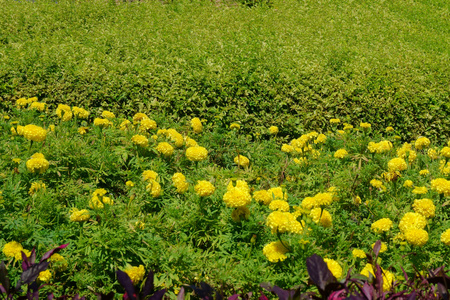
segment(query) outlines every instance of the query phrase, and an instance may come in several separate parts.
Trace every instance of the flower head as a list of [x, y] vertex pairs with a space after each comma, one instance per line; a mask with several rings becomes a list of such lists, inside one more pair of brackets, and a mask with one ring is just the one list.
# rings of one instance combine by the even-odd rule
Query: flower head
[[340, 158], [341, 159], [347, 156], [348, 154], [347, 150], [343, 149], [341, 149], [337, 150], [334, 154], [335, 159], [336, 158]]
[[90, 215], [89, 211], [85, 209], [79, 210], [76, 208], [72, 208], [71, 210], [70, 221], [75, 222], [80, 222], [89, 220], [90, 216]]
[[277, 242], [272, 242], [264, 246], [263, 251], [263, 253], [270, 262], [276, 262], [285, 260], [288, 257], [285, 255], [288, 251], [288, 249], [279, 241], [275, 241]]
[[52, 276], [52, 275], [51, 271], [47, 269], [48, 270], [45, 270], [39, 273], [38, 277], [36, 278], [42, 282], [49, 282], [51, 280]]
[[168, 157], [172, 155], [174, 150], [173, 146], [166, 142], [160, 142], [156, 148], [157, 151], [162, 154], [166, 157]]
[[388, 162], [388, 168], [390, 172], [401, 171], [402, 171], [407, 169], [407, 165], [404, 159], [402, 158], [397, 157], [392, 159]]
[[239, 130], [240, 129], [240, 125], [237, 123], [233, 123], [230, 125], [230, 129], [234, 129]]
[[248, 219], [250, 215], [250, 211], [247, 206], [243, 206], [234, 209], [231, 215], [232, 220], [235, 222], [239, 222], [244, 219]]
[[43, 129], [42, 127], [31, 124], [23, 127], [23, 131], [22, 132], [24, 137], [29, 140], [37, 142], [41, 142], [45, 140], [47, 134], [47, 130]]
[[147, 147], [149, 143], [149, 141], [145, 136], [141, 135], [134, 135], [131, 140], [134, 144], [139, 146], [142, 147]]
[[157, 124], [155, 121], [148, 118], [145, 118], [141, 120], [139, 124], [139, 131], [143, 132], [147, 132], [147, 131], [156, 129], [157, 128]]
[[269, 207], [270, 210], [276, 210], [280, 211], [287, 212], [290, 210], [290, 207], [288, 202], [283, 200], [274, 200], [270, 202]]
[[149, 170], [145, 170], [142, 175], [144, 181], [148, 181], [155, 180], [157, 179], [158, 173], [154, 172], [156, 171]]
[[203, 129], [203, 127], [202, 123], [200, 119], [196, 117], [191, 120], [191, 126], [194, 132], [197, 133], [201, 133]]
[[109, 120], [110, 120], [115, 118], [115, 114], [109, 111], [103, 111], [101, 115], [101, 117], [105, 118]]
[[435, 210], [436, 208], [432, 200], [428, 199], [424, 198], [426, 199], [417, 199], [415, 200], [413, 205], [412, 205], [415, 212], [420, 214], [427, 218], [431, 218], [435, 216]]
[[29, 171], [33, 173], [37, 172], [38, 173], [42, 173], [46, 171], [49, 167], [49, 163], [45, 158], [43, 154], [39, 153], [35, 153], [26, 163], [26, 166]]
[[248, 158], [244, 156], [240, 155], [239, 155], [234, 158], [234, 162], [239, 166], [246, 167], [248, 167], [250, 162]]
[[139, 267], [129, 266], [123, 271], [130, 277], [130, 278], [133, 284], [137, 284], [139, 282], [143, 280], [145, 274], [145, 270], [143, 265], [139, 265]]
[[352, 252], [352, 256], [355, 258], [362, 258], [362, 259], [366, 258], [366, 254], [363, 250], [359, 249], [353, 249]]
[[72, 106], [72, 111], [75, 116], [80, 119], [87, 119], [90, 113], [86, 110], [85, 109], [74, 106], [73, 108]]
[[266, 205], [268, 205], [272, 200], [273, 199], [271, 194], [266, 190], [258, 190], [260, 191], [255, 191], [253, 194], [253, 199], [254, 197], [255, 201], [260, 202]]
[[342, 274], [342, 268], [337, 261], [336, 261], [332, 259], [324, 258], [325, 263], [326, 263], [329, 270], [330, 270], [334, 277], [338, 279], [341, 278]]
[[442, 241], [445, 245], [450, 246], [450, 229], [448, 229], [441, 234], [441, 239], [440, 237], [441, 243]]
[[276, 135], [279, 131], [278, 127], [276, 126], [273, 126], [269, 127], [269, 133], [272, 135]]
[[360, 127], [366, 129], [371, 128], [371, 124], [369, 123], [361, 122], [360, 125]]
[[415, 148], [419, 150], [426, 148], [430, 145], [430, 140], [428, 138], [424, 137], [419, 137], [415, 142]]
[[408, 212], [402, 218], [399, 223], [399, 228], [402, 233], [406, 233], [409, 229], [417, 228], [415, 229], [422, 229], [426, 226], [427, 222], [425, 217], [422, 215], [418, 213]]
[[113, 124], [109, 119], [95, 118], [94, 121], [94, 125], [102, 128], [105, 128], [113, 125]]
[[412, 228], [403, 233], [407, 241], [412, 245], [421, 247], [422, 246], [426, 244], [429, 238], [428, 234], [424, 229]]
[[331, 215], [327, 210], [323, 210], [319, 207], [317, 208], [313, 208], [310, 213], [312, 220], [317, 224], [321, 223], [319, 224], [322, 225], [324, 227], [328, 227], [332, 226], [332, 219]]
[[63, 121], [67, 121], [71, 120], [73, 115], [71, 110], [70, 106], [62, 104], [59, 104], [56, 110], [56, 113], [59, 118]]
[[149, 184], [147, 185], [146, 190], [151, 194], [153, 198], [156, 198], [160, 196], [161, 194], [161, 187], [159, 183], [155, 180], [150, 180]]
[[186, 157], [191, 161], [201, 161], [207, 158], [208, 152], [206, 148], [199, 146], [195, 147], [190, 147], [186, 149]]
[[372, 222], [371, 229], [376, 233], [381, 233], [389, 231], [392, 227], [393, 223], [389, 218], [382, 218], [377, 221], [373, 223]]
[[202, 181], [198, 181], [194, 188], [195, 192], [200, 196], [202, 197], [206, 197], [211, 195], [214, 193], [215, 189], [214, 185], [211, 182], [203, 180]]

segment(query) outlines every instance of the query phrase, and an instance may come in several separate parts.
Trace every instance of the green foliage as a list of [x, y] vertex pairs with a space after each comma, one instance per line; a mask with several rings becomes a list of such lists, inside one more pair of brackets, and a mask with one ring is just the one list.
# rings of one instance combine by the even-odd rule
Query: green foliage
[[[51, 104], [63, 103], [94, 108], [102, 107], [126, 115], [139, 111], [150, 112], [156, 111], [177, 120], [193, 116], [230, 123], [239, 120], [247, 131], [268, 124], [280, 125], [284, 136], [301, 134], [304, 130], [328, 131], [330, 118], [338, 117], [349, 123], [362, 120], [375, 124], [380, 129], [393, 125], [406, 141], [425, 133], [434, 140], [444, 141], [449, 135], [450, 92], [449, 87], [449, 3], [438, 0], [416, 2], [414, 6], [407, 2], [358, 3], [338, 0], [316, 1], [275, 1], [269, 5], [257, 5], [252, 8], [213, 1], [149, 1], [115, 4], [109, 1], [20, 1], [7, 0], [0, 23], [0, 105], [4, 106], [18, 98], [35, 96]], [[261, 1], [243, 1], [250, 6]]]

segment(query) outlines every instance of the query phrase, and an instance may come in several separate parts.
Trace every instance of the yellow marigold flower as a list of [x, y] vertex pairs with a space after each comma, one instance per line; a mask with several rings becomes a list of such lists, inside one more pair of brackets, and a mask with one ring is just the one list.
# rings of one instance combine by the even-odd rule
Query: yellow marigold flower
[[314, 141], [315, 145], [316, 144], [324, 143], [325, 142], [327, 138], [326, 135], [322, 134], [319, 134], [315, 140]]
[[346, 123], [342, 124], [344, 125], [344, 128], [342, 129], [346, 130], [353, 129], [353, 126], [350, 124]]
[[37, 142], [41, 142], [45, 140], [46, 139], [47, 131], [41, 127], [31, 124], [24, 126], [23, 129], [22, 133], [25, 138], [32, 141]]
[[[388, 248], [386, 243], [382, 242], [381, 241], [381, 245], [379, 253], [383, 253], [387, 251]], [[372, 250], [375, 244], [374, 242], [372, 245], [371, 243], [371, 248]]]
[[381, 233], [389, 231], [392, 227], [393, 226], [393, 222], [388, 218], [382, 218], [377, 221], [373, 223], [372, 222], [371, 229], [376, 233]]
[[394, 131], [394, 128], [390, 126], [386, 127], [385, 131], [386, 129], [386, 132], [390, 132]]
[[75, 116], [80, 119], [87, 119], [90, 113], [86, 110], [82, 108], [74, 106], [73, 108], [72, 106], [72, 111]]
[[362, 202], [361, 198], [358, 196], [357, 195], [354, 199], [354, 203], [357, 205], [361, 204]]
[[144, 132], [151, 130], [153, 130], [157, 128], [157, 124], [155, 121], [148, 118], [144, 118], [146, 119], [142, 119], [139, 124], [139, 131]]
[[419, 137], [415, 142], [415, 148], [419, 150], [424, 149], [422, 148], [427, 148], [430, 144], [430, 140], [428, 138], [424, 137]]
[[71, 120], [73, 115], [71, 110], [70, 106], [62, 104], [59, 104], [56, 110], [56, 113], [59, 118], [63, 121], [67, 121]]
[[385, 172], [381, 174], [381, 176], [384, 180], [388, 182], [393, 181], [394, 181], [401, 175], [399, 171], [396, 171], [392, 172]]
[[108, 192], [105, 189], [101, 188], [100, 189], [96, 189], [92, 194], [94, 196], [103, 196]]
[[374, 142], [369, 142], [368, 146], [368, 150], [372, 153], [376, 152], [377, 153], [381, 153], [386, 152], [391, 150], [393, 146], [391, 142], [386, 140], [376, 143]]
[[279, 241], [275, 241], [277, 242], [272, 242], [264, 246], [263, 251], [263, 253], [270, 262], [276, 262], [285, 260], [288, 257], [285, 255], [288, 251], [288, 249]]
[[445, 158], [444, 160], [443, 158], [440, 162], [440, 164], [439, 169], [444, 176], [448, 176], [450, 173], [450, 162], [446, 162]]
[[42, 112], [46, 109], [45, 108], [46, 103], [40, 102], [35, 102], [31, 103], [31, 104], [28, 109], [32, 109]]
[[199, 146], [195, 147], [190, 147], [186, 149], [186, 157], [191, 161], [201, 161], [207, 158], [208, 152], [206, 148]]
[[382, 181], [376, 179], [372, 179], [370, 182], [371, 185], [376, 188], [380, 189], [384, 191], [386, 191], [386, 187], [383, 185]]
[[82, 127], [84, 126], [78, 128], [78, 133], [82, 135], [86, 133], [89, 128], [87, 127]]
[[325, 263], [326, 263], [329, 270], [330, 270], [334, 277], [338, 279], [342, 277], [342, 268], [337, 261], [336, 261], [332, 259], [324, 258]]
[[412, 228], [403, 233], [407, 241], [412, 245], [421, 247], [422, 246], [426, 244], [429, 238], [427, 231], [426, 231], [422, 229]]
[[440, 152], [441, 155], [447, 158], [450, 158], [450, 145], [449, 147], [445, 146], [447, 147], [443, 147]]
[[337, 130], [337, 131], [340, 135], [344, 135], [345, 133], [345, 131], [343, 130]]
[[325, 193], [319, 193], [314, 196], [315, 202], [316, 200], [317, 205], [322, 206], [328, 205], [332, 203], [333, 201], [333, 197], [334, 193], [332, 192], [327, 192]]
[[294, 147], [290, 145], [287, 144], [283, 144], [281, 148], [281, 151], [286, 153], [290, 153], [294, 151]]
[[423, 176], [431, 174], [430, 173], [428, 169], [423, 169], [425, 170], [421, 170], [420, 169], [419, 174]]
[[70, 221], [75, 222], [80, 222], [89, 220], [90, 216], [90, 215], [89, 211], [85, 209], [79, 210], [76, 208], [72, 208], [71, 210]]
[[407, 165], [404, 159], [402, 158], [397, 157], [392, 159], [388, 162], [388, 168], [390, 172], [401, 171], [402, 171], [407, 169]]
[[165, 142], [161, 142], [161, 144], [160, 142], [156, 148], [157, 151], [162, 154], [166, 157], [172, 156], [174, 149], [169, 143]]
[[425, 227], [427, 223], [426, 218], [422, 215], [418, 213], [408, 212], [402, 218], [399, 223], [399, 228], [402, 233], [406, 233], [409, 229], [417, 228], [415, 229], [422, 229]]
[[151, 194], [153, 198], [156, 198], [160, 196], [161, 194], [161, 188], [160, 184], [156, 181], [155, 180], [151, 180], [149, 184], [147, 185], [146, 190]]
[[340, 119], [336, 118], [332, 119], [334, 118], [330, 119], [330, 123], [333, 124], [339, 124], [341, 122]]
[[272, 135], [276, 135], [279, 131], [278, 127], [276, 126], [273, 126], [269, 127], [269, 133]]
[[360, 127], [366, 129], [371, 128], [371, 124], [369, 123], [361, 122], [360, 125]]
[[21, 109], [22, 108], [28, 105], [29, 104], [26, 98], [21, 98], [16, 100], [16, 104], [17, 108]]
[[412, 193], [417, 194], [426, 194], [428, 191], [429, 190], [425, 187], [415, 187], [412, 191]]
[[450, 229], [448, 229], [441, 234], [441, 239], [440, 237], [441, 243], [442, 241], [445, 245], [450, 246]]
[[21, 257], [21, 251], [23, 251], [24, 250], [22, 245], [19, 243], [15, 241], [13, 241], [4, 245], [2, 252], [4, 253], [6, 257], [15, 257], [18, 261], [17, 256]]
[[18, 125], [17, 128], [17, 134], [21, 136], [23, 135], [23, 132], [24, 126]]
[[167, 136], [172, 140], [177, 148], [178, 148], [182, 147], [184, 143], [184, 140], [183, 136], [174, 129], [171, 128], [166, 131]]
[[[394, 274], [390, 272], [383, 269], [382, 268], [383, 286], [383, 291], [387, 291], [390, 290], [395, 279], [395, 278]], [[360, 274], [370, 278], [370, 276], [375, 277], [374, 267], [370, 264], [368, 263], [363, 269]]]
[[437, 193], [442, 194], [447, 197], [448, 196], [450, 196], [450, 181], [447, 180], [443, 178], [438, 178], [431, 181], [431, 187], [434, 191], [435, 189]]
[[186, 181], [186, 177], [181, 173], [177, 172], [179, 173], [175, 173], [172, 177], [172, 180], [174, 184], [176, 184]]
[[340, 158], [341, 159], [347, 156], [348, 154], [347, 150], [343, 149], [341, 149], [337, 150], [334, 154], [335, 159], [336, 158]]
[[114, 124], [110, 121], [111, 120], [99, 118], [95, 118], [94, 121], [94, 125], [97, 126], [104, 128], [108, 127], [110, 126]]
[[227, 188], [227, 192], [223, 195], [223, 200], [227, 206], [228, 207], [239, 207], [248, 205], [251, 201], [251, 196], [248, 189], [244, 188], [246, 187], [236, 185], [235, 187], [229, 185]]
[[410, 152], [409, 150], [409, 155], [408, 160], [410, 163], [414, 162], [417, 157], [417, 153], [416, 152], [411, 150]]
[[122, 131], [127, 131], [131, 126], [131, 122], [128, 120], [123, 120], [119, 126], [119, 129]]
[[133, 122], [136, 123], [137, 123], [143, 120], [144, 119], [149, 119], [147, 115], [143, 113], [136, 113], [133, 117]]
[[406, 187], [410, 188], [414, 186], [412, 181], [410, 180], [405, 180], [404, 184], [402, 185], [405, 187]]
[[196, 117], [191, 120], [191, 126], [194, 132], [197, 133], [201, 133], [203, 129], [203, 127], [202, 123], [200, 119]]
[[134, 187], [135, 183], [134, 185], [134, 182], [130, 181], [126, 181], [126, 186], [132, 188], [130, 187]]
[[428, 148], [427, 155], [432, 159], [437, 159], [438, 157], [438, 152], [434, 149], [430, 148], [429, 150]]
[[359, 249], [353, 249], [352, 252], [352, 256], [355, 258], [362, 258], [362, 259], [366, 258], [366, 254], [363, 250]]
[[234, 129], [239, 130], [240, 129], [240, 125], [237, 123], [233, 123], [230, 125], [230, 129]]
[[274, 200], [270, 202], [269, 207], [270, 210], [276, 210], [286, 212], [288, 212], [290, 209], [289, 203], [283, 200]]
[[40, 182], [35, 182], [31, 183], [31, 186], [28, 193], [31, 195], [34, 195], [37, 191], [41, 190], [45, 190], [46, 189], [46, 185], [43, 182], [39, 181]]
[[307, 159], [306, 157], [303, 157], [299, 158], [294, 158], [294, 160], [293, 160], [296, 164], [301, 165], [306, 165], [308, 164]]
[[189, 137], [186, 137], [185, 141], [186, 147], [194, 147], [198, 146], [197, 142], [193, 139]]
[[239, 166], [244, 167], [248, 167], [250, 162], [248, 158], [244, 156], [240, 155], [239, 155], [234, 158], [234, 163], [235, 163]]
[[11, 127], [10, 130], [12, 135], [14, 136], [18, 134], [15, 128], [13, 127]]
[[113, 201], [110, 197], [106, 197], [102, 195], [94, 195], [91, 199], [89, 203], [89, 207], [93, 209], [102, 209], [104, 208], [104, 204], [111, 205], [115, 204], [114, 203]]
[[274, 211], [268, 215], [266, 222], [266, 225], [271, 229], [272, 234], [288, 232], [295, 233], [300, 233], [303, 231], [303, 227], [301, 223], [297, 221], [294, 215], [288, 212]]
[[145, 274], [145, 270], [143, 265], [139, 265], [139, 267], [128, 266], [124, 271], [130, 278], [132, 282], [134, 285], [143, 280]]
[[253, 193], [253, 197], [255, 200], [256, 201], [264, 204], [267, 205], [273, 200], [272, 195], [266, 190], [258, 190], [260, 191], [256, 191]]
[[320, 208], [313, 208], [310, 213], [310, 215], [313, 221], [317, 224], [319, 224], [319, 223], [324, 227], [328, 227], [332, 226], [332, 219], [331, 214], [327, 211]]
[[49, 167], [49, 163], [45, 158], [43, 154], [39, 153], [35, 153], [26, 163], [26, 166], [29, 171], [33, 173], [38, 172], [36, 173], [41, 173], [45, 172], [48, 168]]
[[63, 271], [67, 269], [68, 265], [67, 261], [66, 260], [63, 256], [58, 253], [54, 253], [49, 259], [52, 265], [52, 268], [58, 271]]
[[206, 197], [211, 195], [214, 193], [215, 189], [214, 185], [211, 182], [203, 180], [201, 181], [197, 181], [197, 185], [195, 185], [194, 189], [197, 194], [202, 197]]
[[149, 181], [156, 180], [158, 175], [159, 174], [151, 170], [145, 170], [142, 175], [144, 181]]
[[50, 281], [52, 277], [52, 273], [47, 268], [47, 270], [40, 272], [37, 278], [39, 280], [42, 282], [48, 282]]
[[235, 222], [239, 222], [244, 219], [246, 220], [249, 218], [250, 214], [248, 207], [244, 206], [243, 207], [239, 207], [234, 209], [231, 215], [232, 220]]
[[20, 158], [13, 158], [12, 161], [18, 164], [22, 161]]
[[310, 210], [313, 208], [321, 206], [318, 204], [315, 197], [307, 197], [303, 199], [301, 204], [303, 209]]
[[101, 117], [105, 118], [109, 120], [110, 120], [115, 118], [115, 114], [109, 111], [103, 111], [101, 115]]
[[145, 136], [141, 135], [134, 135], [131, 140], [136, 145], [143, 147], [147, 147], [149, 143], [149, 141]]

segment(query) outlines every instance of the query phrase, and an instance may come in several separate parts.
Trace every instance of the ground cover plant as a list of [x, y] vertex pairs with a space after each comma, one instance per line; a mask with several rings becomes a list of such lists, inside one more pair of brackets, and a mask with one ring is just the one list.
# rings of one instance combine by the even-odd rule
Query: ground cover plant
[[248, 125], [244, 130], [269, 124], [278, 125], [282, 135], [300, 135], [302, 130], [330, 130], [329, 118], [337, 118], [349, 123], [357, 119], [372, 123], [379, 130], [394, 125], [406, 142], [425, 132], [429, 138], [443, 141], [449, 134], [449, 85], [450, 3], [445, 0], [385, 1], [376, 2], [345, 0], [308, 1], [286, 0], [250, 8], [225, 1], [137, 1], [130, 3], [111, 1], [19, 1], [7, 0], [1, 9], [0, 30], [0, 105], [11, 104], [18, 98], [36, 96], [48, 103], [88, 107], [100, 107], [132, 114], [137, 110], [157, 110], [176, 119], [188, 115], [207, 119], [220, 118], [227, 124], [239, 120]]
[[[122, 289], [116, 279], [116, 271], [123, 270], [137, 287], [142, 284], [143, 276], [153, 269], [157, 289], [166, 289], [168, 297], [175, 297], [183, 285], [207, 282], [217, 290], [234, 291], [228, 294], [259, 293], [260, 283], [267, 282], [285, 289], [300, 285], [303, 293], [309, 291], [306, 259], [315, 254], [322, 257], [335, 278], [344, 279], [348, 271], [369, 277], [377, 272], [372, 266], [380, 265], [386, 290], [407, 284], [406, 277], [442, 266], [449, 260], [450, 225], [447, 208], [450, 194], [450, 144], [432, 143], [426, 136], [418, 136], [409, 143], [401, 142], [395, 128], [389, 126], [382, 131], [372, 130], [372, 124], [359, 120], [350, 125], [336, 118], [328, 120], [332, 129], [328, 132], [305, 132], [299, 136], [279, 137], [279, 127], [250, 128], [244, 123], [225, 124], [218, 118], [211, 122], [196, 118], [171, 119], [157, 112], [139, 112], [131, 115], [115, 114], [106, 110], [46, 104], [35, 97], [18, 99], [9, 111], [3, 111], [0, 121], [1, 131], [0, 164], [1, 218], [0, 259], [5, 260], [10, 278], [19, 278], [22, 255], [29, 256], [32, 248], [39, 255], [63, 244], [70, 244], [51, 259], [48, 272], [37, 279], [51, 284], [43, 287], [43, 291], [59, 295], [108, 294]], [[375, 261], [369, 257], [376, 240], [381, 240]]]

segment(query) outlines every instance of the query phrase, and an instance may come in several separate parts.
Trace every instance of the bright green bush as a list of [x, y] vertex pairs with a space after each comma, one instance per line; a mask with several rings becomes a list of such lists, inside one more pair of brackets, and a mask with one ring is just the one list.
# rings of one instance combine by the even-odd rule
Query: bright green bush
[[158, 112], [178, 120], [186, 116], [199, 116], [211, 121], [217, 118], [228, 124], [237, 120], [246, 125], [245, 130], [268, 124], [282, 125], [282, 135], [300, 134], [305, 130], [328, 131], [328, 118], [338, 117], [354, 125], [362, 119], [381, 128], [392, 125], [408, 140], [425, 133], [434, 140], [444, 140], [450, 135], [449, 44], [449, 4], [445, 1], [419, 1], [414, 5], [404, 2], [359, 3], [338, 0], [316, 1], [274, 1], [273, 6], [256, 6], [250, 9], [244, 6], [210, 2], [171, 1], [166, 4], [155, 1], [114, 4], [110, 1], [54, 1], [20, 2], [11, 0], [4, 6], [0, 26], [0, 99], [3, 106], [19, 98], [36, 96], [50, 104], [66, 103], [86, 107], [101, 107], [126, 115], [139, 111]]

